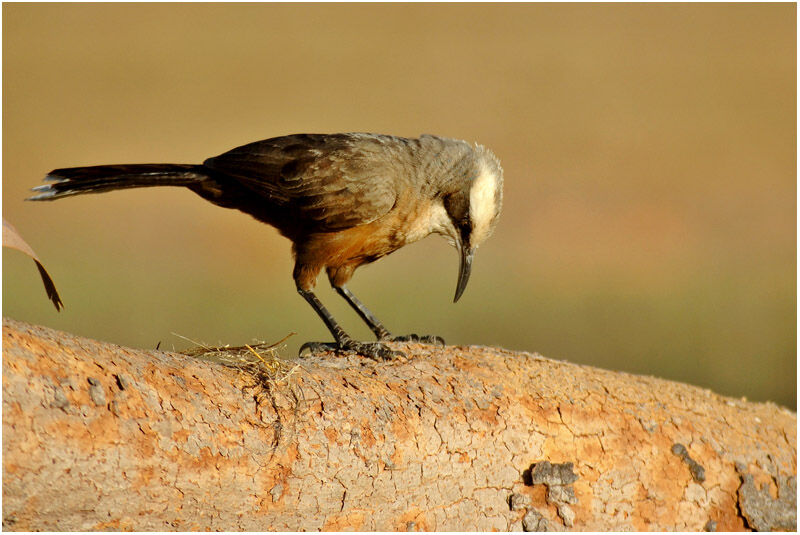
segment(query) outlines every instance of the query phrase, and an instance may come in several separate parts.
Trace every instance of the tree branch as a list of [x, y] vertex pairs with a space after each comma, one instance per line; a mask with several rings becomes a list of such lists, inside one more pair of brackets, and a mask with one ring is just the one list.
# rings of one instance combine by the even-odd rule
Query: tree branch
[[418, 530], [609, 530], [796, 529], [796, 415], [782, 407], [721, 397], [706, 390], [659, 379], [612, 372], [494, 348], [404, 345], [411, 358], [381, 364], [359, 357], [317, 356], [301, 360], [299, 368], [282, 380], [268, 381], [250, 368], [237, 369], [178, 354], [128, 349], [6, 319], [3, 328], [3, 528], [9, 530], [313, 530], [317, 529]]

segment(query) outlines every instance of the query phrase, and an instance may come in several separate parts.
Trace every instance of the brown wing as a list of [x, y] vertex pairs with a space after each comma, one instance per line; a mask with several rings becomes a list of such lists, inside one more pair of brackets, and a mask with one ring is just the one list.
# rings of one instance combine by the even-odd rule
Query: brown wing
[[392, 156], [394, 148], [401, 148], [409, 140], [370, 134], [298, 134], [251, 143], [204, 161], [205, 166], [233, 180], [270, 202], [287, 208], [298, 217], [316, 223], [315, 227], [325, 230], [335, 230], [368, 223], [387, 213], [395, 203], [397, 166]]

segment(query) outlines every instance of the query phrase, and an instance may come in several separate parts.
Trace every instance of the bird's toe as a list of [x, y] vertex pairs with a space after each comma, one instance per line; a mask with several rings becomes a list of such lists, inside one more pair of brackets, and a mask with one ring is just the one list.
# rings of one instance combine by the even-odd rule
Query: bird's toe
[[388, 361], [395, 360], [396, 358], [405, 356], [404, 352], [393, 350], [384, 344], [379, 342], [354, 342], [344, 349], [354, 351], [359, 354], [370, 358], [377, 361]]
[[333, 352], [340, 353], [353, 353], [379, 361], [390, 361], [400, 357], [405, 357], [404, 352], [393, 350], [383, 343], [377, 342], [361, 342], [349, 340], [340, 343], [307, 342], [302, 345], [299, 351], [299, 356], [303, 356], [318, 353]]
[[324, 352], [335, 352], [339, 347], [336, 343], [314, 342], [305, 342], [300, 348], [298, 352], [298, 356], [302, 357], [306, 354], [312, 354]]
[[443, 338], [435, 335], [427, 335], [407, 334], [409, 335], [396, 336], [392, 337], [390, 341], [399, 342], [415, 342], [440, 346], [444, 346], [445, 342]]
[[446, 344], [443, 338], [439, 336], [433, 335], [424, 335], [426, 336], [421, 336], [419, 341], [422, 343], [434, 345], [439, 346], [445, 346]]

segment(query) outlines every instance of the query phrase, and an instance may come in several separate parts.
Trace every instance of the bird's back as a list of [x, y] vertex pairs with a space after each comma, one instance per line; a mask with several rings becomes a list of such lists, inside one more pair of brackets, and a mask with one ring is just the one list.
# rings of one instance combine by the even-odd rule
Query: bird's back
[[330, 232], [368, 224], [385, 215], [396, 204], [399, 193], [416, 188], [422, 196], [440, 188], [436, 181], [452, 175], [452, 166], [470, 165], [471, 147], [465, 142], [430, 136], [411, 139], [385, 135], [361, 133], [338, 134], [299, 134], [279, 137], [247, 144], [205, 161], [204, 165], [220, 184], [218, 200], [210, 189], [213, 185], [205, 184], [207, 192], [197, 191], [211, 201], [223, 205], [237, 204], [237, 208], [277, 227], [288, 236], [310, 232]]

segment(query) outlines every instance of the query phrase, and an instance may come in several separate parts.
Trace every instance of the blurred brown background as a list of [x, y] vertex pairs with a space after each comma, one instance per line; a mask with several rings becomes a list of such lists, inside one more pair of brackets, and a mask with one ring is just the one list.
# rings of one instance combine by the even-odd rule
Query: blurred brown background
[[[37, 251], [56, 280], [67, 308], [59, 315], [47, 301], [31, 260], [14, 251], [3, 253], [3, 315], [134, 347], [184, 348], [190, 344], [172, 332], [209, 345], [275, 341], [295, 330], [285, 354], [293, 356], [302, 341], [330, 339], [327, 330], [293, 287], [289, 241], [242, 214], [212, 206], [185, 189], [130, 190], [38, 204], [22, 202], [49, 169], [107, 163], [162, 162], [195, 163], [246, 142], [296, 132], [370, 131], [409, 136], [431, 133], [477, 141], [493, 149], [505, 165], [505, 208], [495, 235], [477, 253], [471, 283], [459, 304], [451, 304], [459, 264], [455, 250], [434, 236], [359, 271], [351, 287], [395, 333], [440, 333], [449, 343], [497, 345], [612, 369], [655, 375], [709, 387], [721, 393], [796, 406], [796, 6], [792, 4], [634, 5], [334, 5], [4, 4], [3, 16], [3, 213]], [[321, 278], [320, 297], [353, 333], [366, 338], [369, 332]]]

